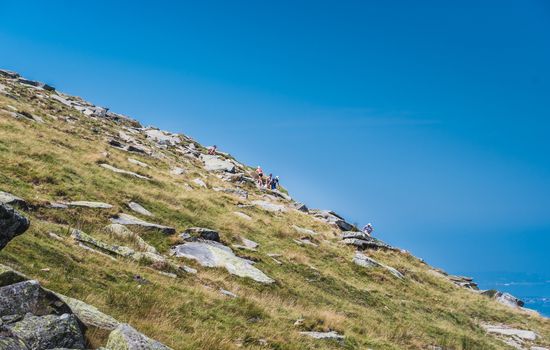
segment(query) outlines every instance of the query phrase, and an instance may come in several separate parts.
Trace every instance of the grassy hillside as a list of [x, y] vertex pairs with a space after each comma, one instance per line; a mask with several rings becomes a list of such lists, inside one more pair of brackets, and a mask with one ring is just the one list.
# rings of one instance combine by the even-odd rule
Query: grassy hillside
[[[28, 86], [0, 77], [0, 132], [0, 190], [12, 193], [29, 201], [29, 208], [22, 210], [32, 223], [28, 232], [12, 241], [0, 254], [0, 261], [40, 281], [43, 286], [86, 302], [175, 349], [368, 349], [428, 349], [431, 345], [447, 349], [508, 349], [507, 344], [483, 331], [482, 323], [500, 323], [534, 331], [540, 335], [538, 345], [550, 345], [550, 325], [548, 320], [533, 314], [509, 308], [469, 290], [457, 286], [415, 257], [400, 251], [367, 251], [369, 256], [400, 271], [406, 277], [400, 280], [382, 268], [367, 269], [351, 262], [356, 248], [341, 244], [340, 230], [305, 213], [291, 209], [291, 201], [271, 198], [251, 184], [241, 185], [250, 194], [248, 199], [213, 189], [237, 186], [205, 170], [201, 160], [181, 154], [174, 146], [159, 147], [140, 132], [131, 135], [154, 151], [153, 156], [125, 151], [109, 145], [109, 140], [117, 137], [119, 130], [130, 133], [131, 121], [90, 117], [52, 98], [56, 93]], [[119, 242], [104, 230], [111, 217], [123, 211], [152, 222], [175, 227], [179, 233], [192, 226], [205, 227], [219, 231], [224, 245], [240, 244], [241, 236], [259, 243], [257, 251], [234, 249], [238, 255], [256, 261], [255, 266], [277, 282], [267, 285], [229, 274], [225, 269], [202, 267], [191, 259], [169, 257], [171, 262], [196, 268], [197, 274], [178, 272], [176, 278], [161, 273], [148, 263], [118, 257], [113, 258], [80, 248], [70, 236], [71, 229], [77, 228], [102, 241], [132, 246], [133, 242]], [[131, 228], [160, 252], [168, 255], [170, 247], [182, 240], [176, 235], [166, 235], [158, 231]], [[78, 201], [101, 201], [113, 205], [111, 209], [72, 208], [62, 209], [51, 208], [49, 202]], [[333, 330], [345, 336], [343, 343], [331, 340], [315, 340], [299, 333], [310, 330], [321, 331]], [[283, 212], [270, 212], [249, 203], [258, 199], [276, 202], [290, 208]], [[294, 229], [293, 224], [319, 233], [311, 238], [317, 246], [297, 244], [294, 240], [303, 236]], [[132, 212], [126, 205], [131, 201], [139, 203], [156, 215], [152, 219]], [[150, 180], [114, 173], [102, 167], [102, 163], [147, 176]], [[102, 345], [107, 335], [97, 331], [91, 335], [96, 347]], [[185, 174], [175, 175], [170, 172], [175, 166], [185, 169]], [[221, 288], [239, 296], [235, 299], [219, 292]], [[209, 188], [200, 187], [192, 180], [201, 178]], [[150, 165], [145, 167], [129, 162], [128, 157]], [[147, 280], [149, 284], [136, 283], [136, 274]], [[248, 215], [251, 221], [236, 215], [235, 210]], [[183, 145], [195, 144], [191, 139], [183, 138]], [[303, 319], [302, 324], [294, 325], [297, 319]], [[51, 238], [53, 232], [62, 239]], [[205, 152], [197, 143], [195, 149]], [[274, 258], [267, 254], [281, 254]]]

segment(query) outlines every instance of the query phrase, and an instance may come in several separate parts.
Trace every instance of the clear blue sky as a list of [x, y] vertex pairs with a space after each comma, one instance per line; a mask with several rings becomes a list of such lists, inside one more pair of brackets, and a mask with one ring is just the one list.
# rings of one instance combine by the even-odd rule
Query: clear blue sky
[[78, 95], [149, 124], [190, 135], [205, 144], [216, 144], [250, 165], [260, 165], [280, 176], [295, 197], [313, 207], [332, 208], [358, 223], [374, 222], [378, 236], [451, 271], [475, 275], [491, 271], [549, 273], [550, 227], [550, 7], [547, 1], [327, 1], [198, 1], [177, 3], [172, 1], [37, 1], [3, 0], [0, 27], [0, 66], [49, 83], [66, 92]]

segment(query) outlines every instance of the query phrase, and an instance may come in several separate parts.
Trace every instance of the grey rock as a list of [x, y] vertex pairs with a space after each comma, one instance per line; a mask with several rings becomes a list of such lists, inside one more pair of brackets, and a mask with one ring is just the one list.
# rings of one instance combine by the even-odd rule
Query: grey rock
[[117, 328], [110, 333], [106, 346], [110, 350], [171, 350], [170, 348], [157, 341], [150, 339], [127, 324], [120, 324]]
[[481, 326], [486, 330], [486, 332], [495, 334], [503, 336], [513, 337], [517, 337], [521, 339], [521, 340], [534, 341], [539, 337], [535, 332], [528, 330], [524, 330], [512, 328], [504, 325], [495, 325], [485, 324]]
[[139, 204], [135, 202], [130, 202], [129, 204], [128, 202], [128, 207], [134, 211], [142, 215], [151, 217], [154, 216], [152, 213]]
[[12, 71], [0, 69], [0, 76], [2, 76], [11, 79], [16, 79], [21, 76], [17, 73]]
[[146, 228], [157, 229], [166, 234], [173, 234], [177, 231], [174, 228], [157, 224], [147, 222], [143, 220], [137, 218], [131, 215], [122, 213], [110, 219], [112, 223], [124, 225], [133, 225]]
[[149, 165], [145, 163], [140, 161], [133, 158], [128, 158], [128, 161], [133, 164], [140, 166], [144, 168], [148, 168], [149, 166]]
[[250, 278], [258, 282], [269, 284], [275, 282], [261, 271], [252, 265], [251, 261], [236, 256], [230, 248], [219, 243], [210, 241], [202, 242], [191, 242], [176, 246], [172, 248], [171, 254], [177, 257], [183, 257], [195, 260], [204, 267], [223, 267], [230, 273], [238, 276]]
[[159, 145], [167, 146], [169, 145], [173, 146], [178, 144], [182, 141], [179, 135], [163, 131], [156, 129], [149, 128], [144, 130], [147, 138], [155, 142]]
[[15, 338], [5, 338], [1, 336], [0, 337], [0, 349], [5, 350], [30, 350], [23, 341], [23, 340]]
[[181, 175], [185, 173], [185, 169], [180, 167], [175, 167], [170, 170], [170, 174], [175, 175]]
[[197, 270], [188, 266], [184, 265], [182, 265], [181, 268], [182, 269], [186, 272], [192, 274], [197, 274], [198, 272]]
[[356, 264], [363, 267], [368, 268], [373, 268], [380, 267], [385, 269], [391, 273], [391, 274], [400, 279], [404, 278], [403, 274], [396, 269], [392, 267], [383, 264], [371, 258], [360, 252], [356, 252], [356, 253], [352, 261]]
[[244, 199], [248, 199], [248, 193], [247, 191], [240, 188], [221, 188], [215, 187], [217, 188], [213, 188], [214, 191], [227, 193], [229, 194], [233, 194], [239, 197]]
[[106, 330], [113, 330], [119, 325], [118, 321], [110, 316], [103, 313], [93, 306], [85, 303], [82, 301], [75, 299], [56, 293], [56, 294], [62, 301], [66, 303], [72, 312], [82, 323], [88, 327], [93, 327]]
[[297, 232], [303, 235], [317, 235], [318, 233], [312, 230], [300, 227], [296, 225], [292, 225], [292, 226], [295, 230]]
[[29, 85], [34, 87], [41, 88], [48, 91], [55, 91], [55, 88], [49, 85], [42, 82], [35, 81], [23, 78], [22, 77], [18, 77], [17, 80], [22, 84]]
[[14, 284], [28, 280], [28, 278], [22, 274], [14, 270], [7, 266], [3, 265], [0, 264], [0, 287], [2, 287]]
[[329, 340], [333, 340], [342, 341], [346, 338], [342, 335], [341, 335], [334, 331], [329, 331], [331, 332], [300, 332], [301, 335], [304, 335], [315, 339], [322, 340], [326, 339]]
[[265, 201], [260, 200], [256, 200], [251, 203], [267, 211], [272, 212], [284, 212], [288, 209], [283, 205], [273, 203]]
[[477, 285], [473, 280], [471, 277], [460, 276], [454, 275], [447, 275], [448, 279], [455, 284], [461, 287], [463, 287], [469, 289], [477, 290], [479, 289]]
[[384, 242], [380, 240], [366, 235], [362, 233], [354, 232], [350, 236], [345, 232], [342, 237], [343, 238], [342, 243], [355, 246], [360, 249], [375, 249], [389, 250], [396, 251], [397, 249]]
[[523, 307], [525, 303], [521, 300], [508, 293], [495, 290], [486, 290], [488, 291], [483, 291], [481, 294], [489, 297], [490, 298], [494, 299], [500, 303], [509, 307], [515, 308], [519, 307]]
[[105, 209], [111, 209], [113, 206], [109, 204], [101, 202], [83, 201], [73, 201], [66, 204], [70, 207], [84, 207], [88, 208]]
[[223, 295], [227, 296], [231, 298], [239, 298], [237, 297], [239, 296], [234, 293], [224, 289], [220, 289], [220, 293]]
[[240, 212], [233, 212], [235, 215], [245, 220], [249, 221], [253, 220], [251, 219], [253, 218], [248, 215], [244, 213]]
[[258, 243], [243, 237], [241, 237], [241, 240], [244, 246], [250, 249], [254, 249], [258, 248], [259, 244]]
[[355, 226], [347, 222], [340, 216], [333, 211], [325, 210], [311, 210], [308, 212], [318, 219], [337, 227], [343, 231], [355, 231], [357, 230]]
[[10, 285], [5, 286], [0, 288], [0, 316], [19, 315], [24, 315], [28, 313], [45, 313], [46, 306], [43, 302], [43, 296], [41, 288], [38, 282], [39, 281], [32, 280], [28, 281], [24, 281]]
[[220, 237], [218, 232], [214, 230], [206, 228], [196, 227], [192, 227], [185, 230], [184, 234], [186, 234], [190, 236], [190, 238], [198, 238], [211, 241], [220, 242]]
[[149, 180], [149, 178], [145, 176], [129, 171], [128, 171], [121, 169], [115, 167], [105, 163], [100, 164], [100, 166], [104, 168], [113, 172], [122, 174], [127, 175], [141, 179]]
[[16, 211], [8, 205], [0, 203], [0, 251], [15, 237], [25, 232], [28, 228], [30, 224], [29, 220], [21, 215]]
[[308, 213], [309, 211], [308, 207], [304, 204], [302, 203], [296, 202], [292, 204], [295, 208], [296, 209], [303, 212]]
[[198, 178], [197, 178], [193, 180], [192, 179], [193, 183], [194, 183], [200, 187], [205, 188], [207, 188], [207, 186], [205, 182], [202, 179]]
[[81, 329], [77, 319], [74, 315], [68, 314], [64, 314], [60, 316], [55, 315], [35, 316], [29, 316], [9, 327], [12, 334], [25, 342], [30, 349], [51, 349], [58, 348], [85, 349], [85, 343], [82, 329]]
[[234, 173], [235, 171], [235, 165], [229, 161], [222, 159], [218, 156], [214, 155], [201, 155], [200, 158], [203, 161], [205, 170], [210, 171], [221, 171], [225, 172]]
[[25, 208], [29, 205], [28, 204], [25, 200], [10, 193], [6, 192], [0, 191], [0, 204], [16, 205]]

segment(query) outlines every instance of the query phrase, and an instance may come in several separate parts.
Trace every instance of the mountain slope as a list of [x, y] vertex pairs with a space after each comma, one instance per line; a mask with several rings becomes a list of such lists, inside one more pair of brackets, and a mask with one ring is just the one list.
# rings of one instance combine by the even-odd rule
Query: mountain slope
[[[348, 233], [347, 245], [342, 239], [343, 229], [352, 230], [343, 219], [326, 212], [297, 210], [298, 205], [283, 190], [275, 192], [257, 188], [252, 179], [253, 170], [224, 153], [209, 158], [205, 148], [187, 136], [141, 127], [138, 122], [36, 82], [23, 81], [17, 74], [0, 72], [0, 190], [20, 197], [19, 209], [32, 221], [28, 232], [14, 239], [0, 254], [0, 262], [38, 280], [48, 289], [86, 302], [175, 349], [234, 349], [238, 348], [307, 349], [424, 349], [439, 347], [446, 349], [510, 349], [501, 338], [487, 333], [484, 324], [501, 324], [538, 333], [536, 341], [516, 341], [525, 347], [550, 345], [550, 325], [548, 320], [519, 308], [508, 307], [471, 289], [460, 287], [447, 276], [406, 252], [381, 245], [378, 241], [366, 243], [357, 233]], [[136, 225], [125, 225], [131, 232], [126, 236], [104, 228], [123, 216], [127, 214], [165, 228], [147, 228]], [[207, 244], [208, 254], [215, 249], [217, 267], [204, 266], [189, 258], [191, 244]], [[178, 234], [192, 227], [208, 228], [219, 232], [221, 243], [213, 243]], [[87, 335], [93, 347], [104, 346], [107, 334], [99, 330], [90, 330]], [[335, 332], [344, 338], [339, 340], [315, 339], [300, 332]], [[136, 252], [156, 252], [149, 256], [112, 252], [110, 246], [124, 247]], [[274, 283], [260, 283], [249, 277], [258, 275], [258, 270]], [[174, 246], [185, 246], [187, 257], [174, 256]], [[245, 249], [243, 238], [257, 242], [259, 247]], [[151, 213], [130, 209], [129, 202], [137, 203]], [[354, 244], [365, 245], [362, 255], [357, 256]], [[237, 258], [225, 256], [226, 247], [231, 247]], [[89, 235], [98, 245], [86, 240]], [[190, 236], [203, 234], [192, 230]]]

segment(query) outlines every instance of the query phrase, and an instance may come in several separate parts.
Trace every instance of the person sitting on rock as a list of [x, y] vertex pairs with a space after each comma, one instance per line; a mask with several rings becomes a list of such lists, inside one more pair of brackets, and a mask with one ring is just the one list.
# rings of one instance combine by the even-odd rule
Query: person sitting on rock
[[208, 154], [211, 155], [215, 155], [217, 150], [217, 146], [215, 145], [211, 147], [208, 150]]
[[258, 184], [261, 188], [263, 185], [263, 171], [261, 167], [259, 165], [256, 170], [256, 173], [258, 177]]
[[374, 230], [373, 225], [372, 227], [371, 223], [369, 223], [363, 228], [363, 232], [367, 234], [369, 237], [373, 234], [372, 233]]

